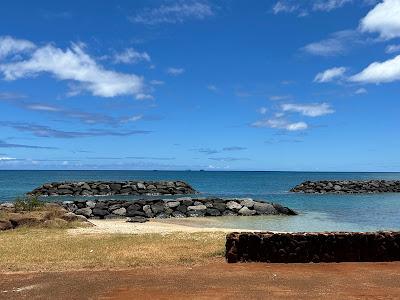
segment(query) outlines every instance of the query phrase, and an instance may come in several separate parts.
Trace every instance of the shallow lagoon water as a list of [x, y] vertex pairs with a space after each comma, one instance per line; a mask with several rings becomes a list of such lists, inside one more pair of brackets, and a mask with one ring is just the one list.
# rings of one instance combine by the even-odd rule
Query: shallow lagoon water
[[400, 194], [344, 195], [317, 195], [289, 193], [290, 188], [305, 180], [344, 179], [364, 180], [362, 179], [400, 179], [400, 173], [339, 173], [317, 172], [231, 172], [167, 171], [0, 171], [0, 201], [8, 201], [33, 189], [43, 183], [57, 181], [116, 180], [174, 180], [178, 179], [186, 181], [205, 196], [212, 195], [224, 197], [251, 197], [256, 199], [281, 203], [299, 212], [299, 216], [293, 217], [273, 216], [240, 218], [236, 217], [206, 218], [207, 223], [199, 226], [205, 226], [284, 231], [330, 231], [335, 230], [360, 231], [383, 230], [400, 230]]

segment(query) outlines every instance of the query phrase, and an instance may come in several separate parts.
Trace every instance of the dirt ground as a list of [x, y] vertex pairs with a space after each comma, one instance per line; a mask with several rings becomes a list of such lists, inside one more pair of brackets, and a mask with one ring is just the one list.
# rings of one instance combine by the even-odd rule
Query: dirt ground
[[207, 264], [194, 266], [171, 266], [147, 268], [135, 268], [128, 270], [92, 270], [61, 272], [4, 273], [0, 275], [0, 299], [6, 299], [190, 299], [265, 299], [269, 298], [304, 299], [400, 299], [400, 262], [388, 263], [351, 263], [329, 264], [227, 264], [221, 259], [216, 259]]

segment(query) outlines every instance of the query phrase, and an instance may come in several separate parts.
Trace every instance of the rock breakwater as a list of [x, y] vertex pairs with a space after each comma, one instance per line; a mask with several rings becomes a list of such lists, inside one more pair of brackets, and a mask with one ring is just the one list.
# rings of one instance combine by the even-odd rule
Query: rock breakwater
[[58, 182], [48, 183], [41, 186], [28, 193], [28, 195], [43, 196], [89, 196], [112, 195], [165, 195], [188, 194], [193, 194], [197, 193], [190, 185], [182, 181], [123, 181], [119, 182], [113, 181], [89, 181], [85, 182]]
[[370, 180], [366, 181], [352, 180], [331, 180], [329, 181], [306, 181], [298, 185], [290, 190], [291, 192], [310, 193], [317, 193], [322, 194], [329, 193], [342, 194], [349, 193], [347, 194], [370, 193], [395, 193], [400, 192], [400, 180]]
[[108, 219], [128, 217], [133, 221], [141, 221], [148, 218], [169, 218], [173, 217], [177, 218], [215, 216], [239, 216], [272, 215], [296, 215], [295, 211], [276, 203], [256, 201], [249, 198], [240, 199], [202, 198], [181, 197], [176, 199], [138, 200], [132, 201], [110, 200], [86, 200], [64, 201], [61, 205], [69, 211], [77, 215], [82, 215], [87, 218]]
[[369, 233], [351, 232], [302, 233], [278, 233], [267, 232], [263, 233], [232, 233], [227, 235], [226, 246], [226, 258], [229, 263], [242, 262], [262, 262], [277, 263], [342, 262], [365, 262], [400, 261], [400, 232], [373, 232]]

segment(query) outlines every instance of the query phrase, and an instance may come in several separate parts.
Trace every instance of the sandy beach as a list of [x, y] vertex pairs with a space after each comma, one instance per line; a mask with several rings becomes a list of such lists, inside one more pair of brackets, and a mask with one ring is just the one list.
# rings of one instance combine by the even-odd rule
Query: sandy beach
[[90, 220], [90, 222], [96, 226], [90, 227], [76, 228], [68, 230], [68, 233], [73, 235], [78, 234], [150, 234], [155, 233], [164, 234], [178, 232], [188, 233], [201, 232], [227, 232], [225, 233], [236, 231], [236, 232], [249, 231], [245, 229], [210, 227], [207, 226], [208, 218], [196, 218], [176, 219], [170, 218], [172, 219], [151, 219], [145, 223], [129, 223], [124, 220], [126, 219], [104, 220]]

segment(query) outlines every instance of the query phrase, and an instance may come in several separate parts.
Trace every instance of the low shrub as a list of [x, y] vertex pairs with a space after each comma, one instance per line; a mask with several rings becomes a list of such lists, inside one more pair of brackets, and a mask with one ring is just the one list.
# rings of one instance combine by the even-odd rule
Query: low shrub
[[26, 197], [19, 197], [15, 199], [15, 210], [18, 211], [32, 211], [40, 209], [44, 207], [45, 203], [37, 197], [33, 196], [28, 196]]

